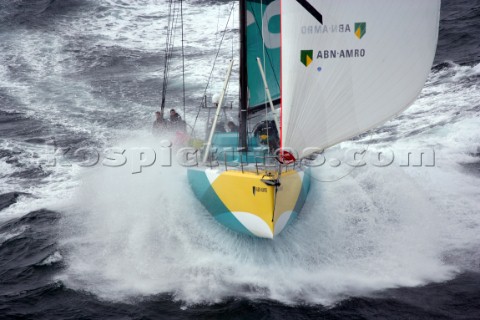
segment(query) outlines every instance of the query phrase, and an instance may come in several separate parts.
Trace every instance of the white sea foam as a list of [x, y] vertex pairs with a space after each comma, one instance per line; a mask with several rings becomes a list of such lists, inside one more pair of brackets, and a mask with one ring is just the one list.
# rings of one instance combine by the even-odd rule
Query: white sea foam
[[16, 237], [17, 237], [25, 232], [29, 227], [27, 226], [21, 226], [8, 231], [9, 232], [1, 233], [0, 234], [0, 246], [7, 241]]
[[[448, 258], [452, 251], [470, 250], [480, 244], [479, 229], [480, 221], [476, 201], [479, 193], [478, 178], [463, 172], [455, 157], [464, 153], [462, 146], [456, 149], [447, 142], [455, 139], [457, 146], [470, 144], [469, 128], [461, 122], [446, 126], [445, 136], [438, 143], [437, 164], [434, 168], [420, 167], [403, 168], [398, 166], [383, 168], [368, 166], [354, 170], [349, 176], [333, 183], [319, 183], [314, 181], [307, 204], [297, 222], [273, 241], [248, 238], [231, 233], [216, 223], [193, 196], [186, 181], [185, 168], [152, 166], [133, 176], [127, 166], [124, 171], [101, 168], [83, 175], [83, 186], [77, 194], [76, 200], [63, 211], [70, 213], [64, 218], [63, 237], [69, 268], [60, 278], [71, 287], [90, 291], [107, 299], [127, 299], [131, 296], [173, 293], [175, 298], [190, 303], [215, 303], [229, 296], [273, 299], [286, 303], [319, 303], [329, 305], [349, 296], [367, 294], [372, 291], [401, 286], [416, 286], [435, 281], [444, 281], [465, 269], [468, 262], [480, 257], [453, 261]], [[435, 138], [426, 133], [416, 138], [399, 140], [390, 146], [393, 150], [422, 146], [424, 141]], [[149, 146], [153, 143], [144, 137], [124, 144], [134, 146]], [[324, 173], [314, 169], [316, 179]]]
[[63, 258], [59, 251], [55, 251], [54, 253], [50, 255], [42, 261], [41, 260], [40, 265], [51, 265], [62, 261], [63, 259]]

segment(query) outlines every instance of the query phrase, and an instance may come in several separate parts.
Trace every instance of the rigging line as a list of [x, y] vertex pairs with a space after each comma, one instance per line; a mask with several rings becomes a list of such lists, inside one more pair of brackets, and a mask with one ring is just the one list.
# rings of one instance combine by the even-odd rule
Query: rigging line
[[169, 12], [169, 20], [167, 28], [168, 30], [167, 34], [166, 53], [163, 88], [164, 92], [162, 103], [162, 112], [165, 105], [166, 96], [169, 80], [170, 63], [173, 52], [174, 45], [175, 39], [176, 26], [178, 21], [178, 12], [176, 8], [176, 4], [175, 0], [171, 0], [171, 4]]
[[220, 18], [220, 12], [221, 8], [219, 5], [218, 9], [217, 18], [217, 24], [215, 36], [215, 46], [217, 45], [218, 37], [219, 28]]
[[224, 29], [216, 54], [213, 64], [208, 80], [207, 84], [204, 91], [204, 95], [206, 94], [206, 90], [207, 91], [212, 77], [216, 62], [220, 52], [221, 48], [226, 32], [226, 31], [228, 28], [228, 24], [232, 15], [232, 12], [235, 4], [233, 4], [231, 10], [230, 9], [230, 14]]
[[[233, 31], [232, 34], [232, 45], [231, 50], [232, 48], [231, 56], [231, 60], [235, 59], [234, 58], [234, 39], [235, 37]], [[235, 24], [235, 11], [233, 6], [232, 11], [232, 23], [231, 30], [234, 30]], [[229, 89], [230, 85], [230, 81], [229, 81], [225, 90], [225, 96], [228, 96]], [[224, 110], [225, 120], [226, 118], [226, 111]], [[225, 101], [227, 100], [225, 99], [224, 99]]]
[[202, 106], [204, 103], [204, 98], [208, 89], [212, 77], [216, 62], [220, 52], [221, 48], [228, 26], [235, 4], [235, 2], [231, 7], [229, 16], [221, 39], [215, 56], [211, 71], [208, 78], [207, 84], [204, 90], [204, 92], [201, 99], [202, 99], [202, 103], [201, 103], [194, 121], [191, 134], [193, 134]]
[[184, 31], [183, 10], [183, 0], [180, 0], [180, 5], [181, 25], [181, 32], [182, 62], [182, 76], [183, 96], [183, 119], [184, 121], [186, 116], [186, 112], [185, 87], [185, 65], [184, 44]]
[[[234, 43], [235, 35], [233, 31], [232, 33], [232, 53], [231, 58], [233, 61], [234, 53]], [[235, 26], [235, 12], [234, 8], [232, 8], [233, 12], [232, 19], [232, 28], [230, 29], [234, 30]]]
[[[262, 19], [260, 31], [261, 31], [262, 47], [263, 68], [265, 75], [266, 80], [267, 71], [265, 67], [266, 63], [265, 55], [266, 51], [264, 40], [264, 36], [263, 19]], [[269, 144], [270, 136], [269, 124], [268, 119], [268, 107], [266, 102], [265, 105], [265, 120], [266, 126], [267, 140], [267, 144]], [[264, 17], [263, 2], [263, 0], [261, 0], [260, 3], [260, 7], [261, 17]], [[267, 101], [267, 91], [265, 87], [264, 92], [264, 101]], [[268, 81], [267, 84], [268, 86]]]
[[164, 65], [164, 71], [162, 89], [161, 111], [163, 114], [163, 112], [165, 105], [166, 94], [168, 81], [168, 76], [169, 56], [170, 46], [172, 27], [171, 28], [172, 20], [172, 8], [173, 0], [169, 0], [169, 12], [167, 24], [167, 32], [165, 48]]
[[[263, 71], [265, 75], [265, 79], [267, 79], [267, 86], [264, 90], [264, 101], [265, 101], [264, 105], [265, 109], [265, 118], [267, 138], [267, 142], [270, 141], [270, 127], [268, 119], [268, 114], [270, 109], [269, 106], [267, 95], [267, 87], [270, 87], [269, 86], [268, 82], [267, 73], [268, 71], [266, 67], [266, 63], [267, 63], [265, 58], [267, 53], [264, 41], [264, 31], [263, 20], [262, 18], [261, 25], [261, 29], [262, 49], [262, 53], [263, 61], [262, 59], [263, 67]], [[264, 16], [263, 0], [260, 1], [261, 18], [262, 17]], [[275, 115], [276, 114], [272, 113], [272, 117], [274, 120]], [[273, 71], [274, 75], [275, 77], [275, 73]], [[258, 27], [258, 22], [257, 25]], [[278, 85], [278, 80], [277, 83]]]
[[[233, 6], [232, 11], [232, 23], [231, 30], [234, 30], [235, 26], [235, 10]], [[234, 41], [235, 35], [233, 31], [232, 33], [232, 45], [231, 60], [235, 59], [234, 58]], [[225, 92], [225, 96], [228, 96], [228, 93], [230, 85], [231, 82], [229, 81], [226, 88]], [[235, 4], [234, 5], [235, 7]]]
[[[167, 68], [167, 74], [169, 74], [170, 68], [170, 60], [173, 54], [176, 33], [179, 13], [176, 9], [175, 3], [174, 1], [173, 12], [172, 17], [173, 17], [171, 26], [170, 39], [169, 45], [168, 60], [169, 62]], [[168, 82], [168, 77], [167, 79], [167, 84]]]
[[164, 108], [165, 94], [165, 85], [166, 71], [168, 60], [167, 62], [168, 52], [168, 40], [169, 32], [170, 18], [171, 4], [171, 0], [169, 3], [169, 15], [167, 23], [167, 32], [165, 48], [164, 63], [163, 81], [162, 86], [162, 93], [161, 106], [161, 110], [162, 112]]
[[[171, 28], [172, 20], [172, 6], [173, 2], [174, 1], [170, 0], [169, 5], [169, 12], [167, 24], [167, 33], [165, 47], [165, 52], [164, 73], [164, 80], [167, 80], [168, 78], [167, 71], [168, 73], [168, 69], [169, 59], [168, 61], [170, 47], [171, 37], [171, 32], [172, 26]], [[165, 81], [164, 81], [163, 86], [165, 89], [166, 85]]]
[[167, 48], [166, 65], [164, 73], [164, 84], [163, 82], [164, 93], [162, 103], [162, 113], [165, 106], [166, 96], [169, 80], [170, 63], [173, 52], [174, 45], [179, 13], [176, 8], [176, 4], [174, 0], [172, 0], [173, 7], [172, 5], [169, 15], [169, 26], [168, 24], [169, 31], [167, 35], [168, 42], [166, 46]]

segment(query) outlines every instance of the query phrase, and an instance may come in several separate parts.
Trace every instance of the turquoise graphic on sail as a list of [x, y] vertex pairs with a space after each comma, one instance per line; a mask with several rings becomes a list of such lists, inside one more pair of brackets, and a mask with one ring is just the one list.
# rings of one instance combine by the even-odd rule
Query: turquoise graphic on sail
[[268, 84], [273, 100], [280, 98], [280, 0], [269, 0], [263, 1], [247, 0], [247, 31], [246, 35], [247, 41], [247, 65], [249, 96], [249, 107], [251, 108], [266, 103], [267, 99], [265, 93], [265, 89], [256, 58], [260, 58], [264, 66]]

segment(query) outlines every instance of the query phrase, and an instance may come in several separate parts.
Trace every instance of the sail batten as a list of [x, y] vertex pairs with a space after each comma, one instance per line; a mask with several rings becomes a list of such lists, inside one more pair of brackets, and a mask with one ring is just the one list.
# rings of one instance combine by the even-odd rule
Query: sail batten
[[322, 23], [298, 1], [282, 1], [282, 66], [282, 146], [294, 149], [301, 154], [305, 148], [325, 148], [355, 136], [383, 123], [409, 106], [420, 92], [429, 73], [436, 49], [440, 4], [440, 0], [401, 0], [391, 1], [375, 0], [353, 1], [318, 0], [309, 2], [322, 16]]

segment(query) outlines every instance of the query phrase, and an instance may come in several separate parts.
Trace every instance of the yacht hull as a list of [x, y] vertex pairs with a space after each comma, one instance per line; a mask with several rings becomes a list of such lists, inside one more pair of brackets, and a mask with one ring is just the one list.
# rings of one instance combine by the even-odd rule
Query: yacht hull
[[218, 168], [188, 168], [188, 175], [189, 182], [196, 196], [218, 222], [235, 231], [252, 236], [272, 239], [294, 220], [302, 208], [308, 193], [310, 185], [310, 176], [308, 172], [302, 169], [292, 169], [281, 173], [280, 177], [264, 172], [254, 172], [234, 170], [222, 170]]

